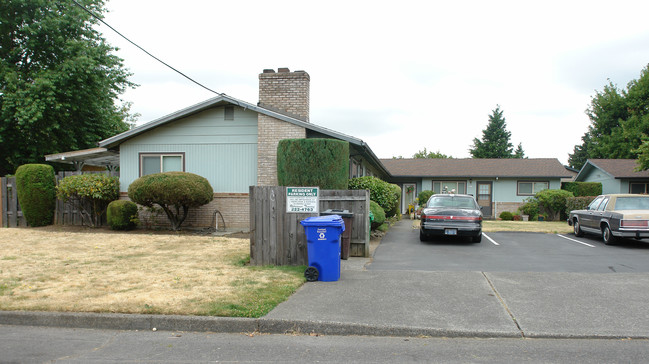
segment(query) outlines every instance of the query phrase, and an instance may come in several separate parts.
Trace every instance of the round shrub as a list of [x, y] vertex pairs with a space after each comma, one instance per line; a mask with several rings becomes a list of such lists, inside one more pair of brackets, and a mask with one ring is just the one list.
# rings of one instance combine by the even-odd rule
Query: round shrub
[[522, 214], [527, 215], [529, 216], [529, 220], [532, 221], [536, 220], [537, 217], [539, 213], [539, 207], [538, 202], [539, 201], [534, 198], [527, 198], [524, 203], [519, 209]]
[[401, 200], [401, 187], [395, 184], [388, 184], [390, 189], [393, 196], [396, 196], [396, 202], [390, 210], [386, 210], [386, 217], [391, 217], [396, 216], [400, 218], [401, 214], [400, 212]]
[[502, 220], [509, 221], [513, 220], [514, 214], [508, 211], [503, 211], [499, 216]]
[[138, 209], [137, 204], [127, 200], [117, 200], [110, 202], [107, 208], [107, 221], [112, 230], [131, 230], [137, 225]]
[[432, 190], [423, 190], [425, 191], [421, 191], [418, 195], [419, 206], [421, 207], [425, 207], [427, 202], [429, 199], [434, 193]]
[[155, 204], [159, 205], [165, 212], [170, 221], [173, 230], [177, 230], [185, 219], [190, 208], [197, 207], [204, 205], [213, 200], [213, 190], [208, 180], [201, 176], [192, 173], [184, 172], [166, 172], [164, 173], [150, 174], [137, 179], [128, 187], [128, 195], [131, 200], [136, 203], [147, 207], [151, 207]]
[[23, 215], [30, 226], [45, 226], [53, 223], [54, 212], [56, 201], [56, 186], [54, 170], [51, 165], [39, 164], [27, 164], [18, 167], [16, 174], [16, 183], [17, 195], [22, 211]]
[[571, 192], [564, 190], [552, 190], [546, 189], [538, 192], [535, 196], [538, 201], [540, 211], [547, 215], [549, 221], [560, 220], [561, 214], [565, 214], [567, 203], [567, 199], [574, 196]]
[[376, 229], [384, 223], [386, 218], [385, 213], [383, 209], [379, 204], [374, 201], [370, 200], [370, 210], [374, 217], [374, 219], [371, 225], [372, 230]]

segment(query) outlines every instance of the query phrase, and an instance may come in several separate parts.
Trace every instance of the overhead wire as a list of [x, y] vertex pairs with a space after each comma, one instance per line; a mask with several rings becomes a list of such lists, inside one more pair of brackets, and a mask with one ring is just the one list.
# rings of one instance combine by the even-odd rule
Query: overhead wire
[[154, 59], [197, 85], [213, 93], [222, 96], [226, 95], [224, 93], [220, 93], [211, 89], [188, 76], [183, 73], [160, 59], [149, 52], [122, 34], [103, 20], [103, 19], [95, 14], [91, 11], [80, 4], [75, 0], [71, 0], [74, 4], [86, 12], [106, 26], [127, 41], [145, 53]]

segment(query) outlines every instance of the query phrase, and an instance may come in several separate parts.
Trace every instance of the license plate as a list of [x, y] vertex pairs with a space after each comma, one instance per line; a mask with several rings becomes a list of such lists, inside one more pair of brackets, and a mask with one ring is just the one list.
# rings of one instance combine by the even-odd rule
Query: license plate
[[457, 229], [445, 229], [445, 235], [457, 235]]

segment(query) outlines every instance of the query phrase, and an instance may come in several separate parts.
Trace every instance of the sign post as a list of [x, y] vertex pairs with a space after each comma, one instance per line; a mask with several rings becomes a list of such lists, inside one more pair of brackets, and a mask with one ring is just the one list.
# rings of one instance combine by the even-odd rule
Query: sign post
[[287, 187], [286, 192], [286, 199], [287, 213], [319, 213], [319, 187]]

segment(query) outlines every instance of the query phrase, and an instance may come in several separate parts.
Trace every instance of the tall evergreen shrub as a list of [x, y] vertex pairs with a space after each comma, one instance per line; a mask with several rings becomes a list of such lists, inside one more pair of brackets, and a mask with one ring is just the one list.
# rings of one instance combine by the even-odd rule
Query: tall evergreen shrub
[[39, 164], [27, 164], [18, 167], [16, 171], [16, 180], [17, 196], [24, 216], [27, 222], [31, 226], [43, 226], [52, 224], [53, 220], [56, 201], [56, 186], [54, 170], [51, 165]]
[[277, 150], [277, 168], [278, 184], [282, 186], [318, 186], [322, 189], [347, 189], [347, 183], [349, 175], [349, 143], [341, 140], [312, 138], [313, 139], [286, 139], [279, 142]]

